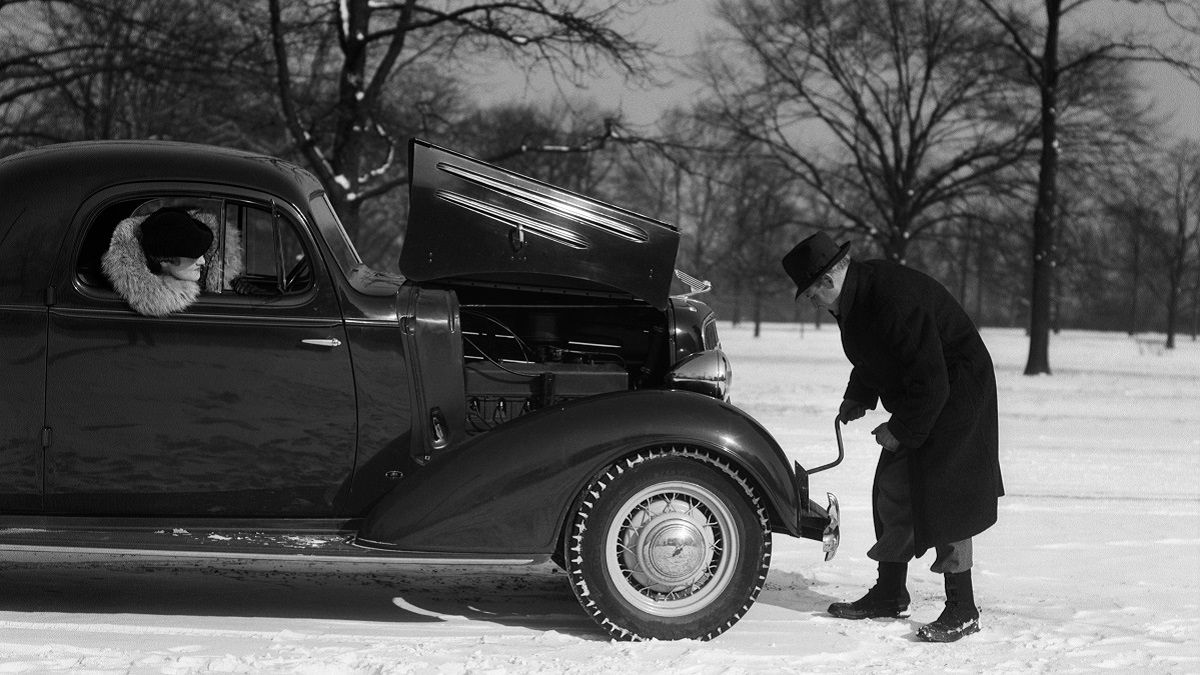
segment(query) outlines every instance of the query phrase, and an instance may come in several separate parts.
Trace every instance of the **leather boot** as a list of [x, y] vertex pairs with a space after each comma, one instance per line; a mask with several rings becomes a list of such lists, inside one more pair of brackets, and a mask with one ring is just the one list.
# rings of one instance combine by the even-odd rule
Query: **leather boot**
[[970, 570], [945, 575], [946, 601], [944, 610], [937, 620], [918, 629], [917, 636], [922, 640], [930, 642], [953, 642], [973, 633], [979, 632], [979, 611], [975, 604]]
[[835, 617], [845, 619], [888, 618], [897, 617], [907, 610], [910, 602], [910, 597], [906, 589], [907, 563], [880, 562], [878, 581], [863, 597], [852, 602], [839, 602], [831, 604], [828, 609], [829, 614]]

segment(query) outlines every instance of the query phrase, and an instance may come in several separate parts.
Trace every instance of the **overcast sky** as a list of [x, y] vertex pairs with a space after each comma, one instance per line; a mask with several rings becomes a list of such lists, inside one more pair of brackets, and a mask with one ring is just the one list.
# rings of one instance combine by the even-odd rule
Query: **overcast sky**
[[[645, 89], [626, 82], [614, 73], [589, 79], [585, 87], [577, 89], [565, 84], [568, 98], [577, 103], [592, 100], [604, 108], [618, 108], [623, 112], [626, 122], [637, 125], [652, 125], [663, 110], [673, 105], [687, 105], [697, 86], [671, 73], [671, 67], [679, 65], [702, 44], [702, 37], [720, 27], [711, 10], [713, 0], [662, 0], [661, 5], [649, 8], [633, 17], [630, 26], [640, 40], [656, 44], [673, 58], [663, 59], [655, 77], [669, 83], [664, 86]], [[1170, 116], [1170, 127], [1178, 134], [1200, 138], [1200, 87], [1163, 66], [1146, 67], [1146, 83], [1160, 113]], [[495, 103], [512, 100], [546, 103], [557, 96], [558, 87], [544, 74], [529, 77], [512, 69], [498, 68], [475, 77], [475, 86], [486, 102]], [[1113, 4], [1097, 3], [1092, 5], [1090, 18], [1105, 22], [1114, 20]], [[1166, 28], [1160, 22], [1152, 27], [1161, 34]], [[1123, 15], [1118, 21], [1125, 23], [1131, 19]]]

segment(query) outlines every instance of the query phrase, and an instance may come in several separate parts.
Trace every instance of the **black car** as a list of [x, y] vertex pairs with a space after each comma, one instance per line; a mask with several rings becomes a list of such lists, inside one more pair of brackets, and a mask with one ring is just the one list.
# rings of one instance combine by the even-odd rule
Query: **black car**
[[[672, 296], [677, 228], [419, 141], [410, 143], [410, 214], [397, 275], [364, 266], [317, 179], [296, 165], [260, 154], [183, 143], [116, 141], [61, 144], [0, 159], [0, 410], [0, 550], [79, 550], [163, 555], [508, 564], [558, 563], [586, 611], [617, 638], [712, 638], [732, 626], [753, 602], [768, 572], [773, 532], [823, 541], [827, 559], [837, 550], [837, 500], [823, 508], [809, 499], [808, 476], [759, 424], [728, 402], [730, 375], [710, 308], [687, 292]], [[146, 275], [138, 265], [138, 224], [167, 207], [188, 213], [214, 234], [196, 295], [172, 311], [138, 303], [122, 274]], [[121, 269], [122, 251], [136, 262]]]

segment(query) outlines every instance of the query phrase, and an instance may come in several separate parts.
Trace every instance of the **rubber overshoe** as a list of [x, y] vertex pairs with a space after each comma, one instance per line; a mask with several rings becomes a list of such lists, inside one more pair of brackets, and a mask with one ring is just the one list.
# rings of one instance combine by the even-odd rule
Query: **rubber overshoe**
[[974, 600], [971, 570], [945, 574], [946, 603], [943, 611], [937, 620], [918, 629], [917, 637], [923, 641], [944, 643], [957, 641], [963, 637], [980, 631], [979, 620], [979, 612]]
[[979, 614], [977, 607], [948, 603], [937, 620], [918, 629], [917, 637], [924, 641], [941, 643], [954, 642], [966, 636], [980, 631]]
[[830, 605], [827, 613], [837, 618], [857, 620], [871, 618], [892, 618], [899, 617], [909, 608], [910, 596], [905, 588], [901, 588], [899, 593], [879, 591], [879, 586], [874, 586], [863, 597], [852, 602], [837, 602]]

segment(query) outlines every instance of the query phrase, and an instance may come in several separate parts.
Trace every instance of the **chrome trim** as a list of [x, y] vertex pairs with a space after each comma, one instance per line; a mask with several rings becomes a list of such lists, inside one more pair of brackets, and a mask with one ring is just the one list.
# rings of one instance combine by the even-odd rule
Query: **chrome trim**
[[571, 231], [479, 200], [443, 190], [435, 192], [437, 198], [457, 205], [508, 225], [519, 233], [529, 232], [571, 248], [586, 250], [590, 248], [590, 242]]
[[339, 346], [343, 343], [335, 338], [329, 338], [323, 339], [316, 338], [312, 339], [302, 339], [301, 342], [307, 345], [334, 348]]
[[367, 327], [380, 327], [395, 328], [399, 326], [399, 319], [394, 317], [383, 319], [361, 318], [349, 318], [345, 319], [346, 326]]
[[822, 538], [822, 549], [825, 554], [825, 561], [829, 561], [834, 558], [840, 544], [840, 506], [835, 495], [831, 493], [827, 493], [828, 501], [827, 513], [829, 518], [829, 523], [824, 530]]
[[[526, 565], [543, 563], [549, 556], [536, 556], [501, 558], [475, 558], [405, 556], [382, 551], [375, 555], [329, 555], [298, 553], [261, 553], [187, 550], [155, 550], [112, 547], [75, 547], [67, 546], [0, 544], [0, 551], [13, 552], [103, 555], [120, 555], [146, 557], [215, 559], [270, 560], [301, 560], [307, 562], [339, 562], [407, 564], [486, 565]], [[364, 551], [373, 551], [364, 547]]]
[[666, 382], [671, 387], [688, 390], [707, 395], [725, 401], [728, 396], [732, 378], [732, 372], [727, 358], [720, 350], [710, 349], [692, 354], [679, 362], [666, 376]]
[[438, 169], [467, 181], [481, 186], [522, 202], [564, 215], [581, 224], [593, 226], [635, 243], [643, 243], [649, 240], [649, 236], [644, 230], [629, 223], [592, 211], [569, 202], [490, 177], [474, 171], [445, 162], [438, 162]]
[[689, 292], [673, 297], [687, 298], [710, 291], [713, 286], [711, 282], [707, 280], [701, 280], [679, 269], [674, 269], [674, 277], [679, 280], [689, 287]]

